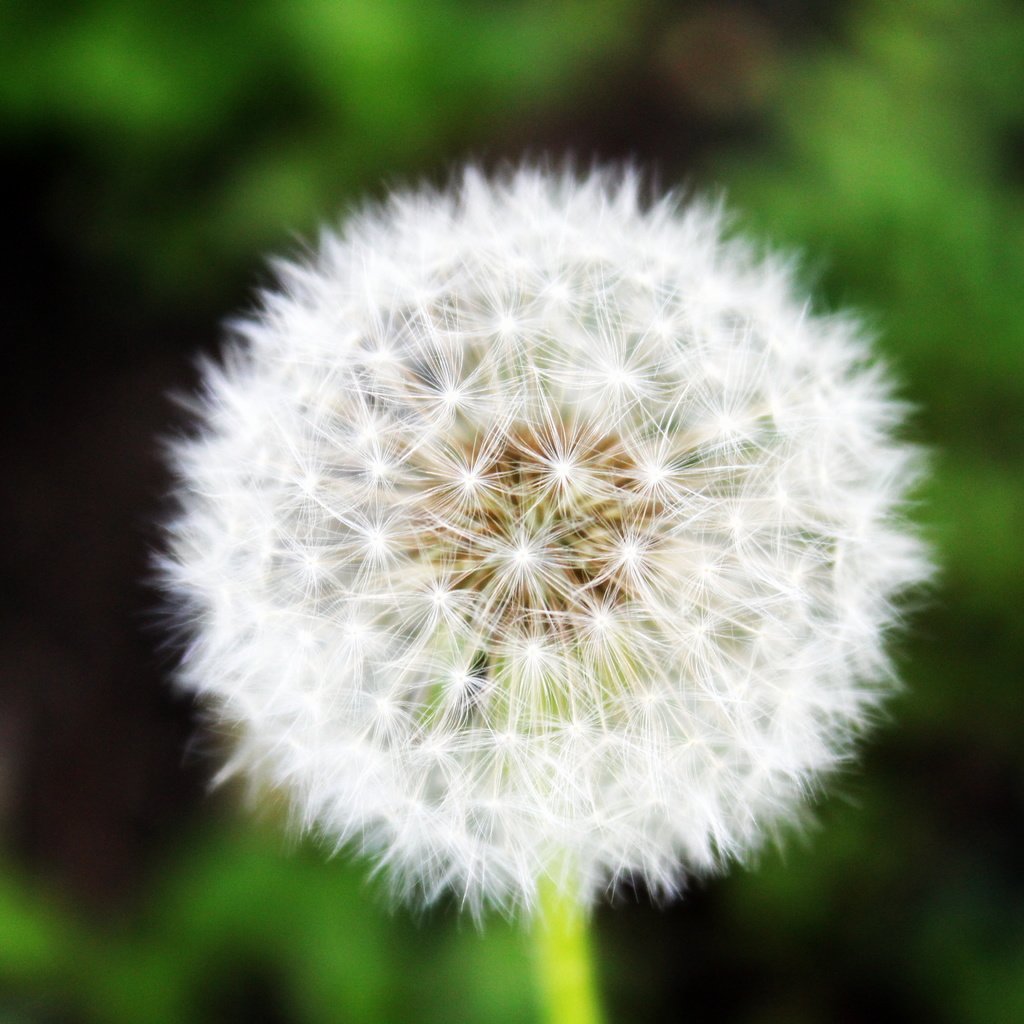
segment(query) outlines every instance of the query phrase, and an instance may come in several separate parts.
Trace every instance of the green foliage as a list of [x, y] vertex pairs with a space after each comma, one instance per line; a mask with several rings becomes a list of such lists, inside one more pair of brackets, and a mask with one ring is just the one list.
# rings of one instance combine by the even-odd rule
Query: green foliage
[[[46, 992], [55, 1010], [71, 1005], [97, 1024], [174, 1024], [219, 1020], [226, 1006], [259, 1001], [299, 1023], [405, 1020], [414, 1012], [416, 1021], [480, 1020], [518, 1022], [531, 1019], [534, 1011], [526, 937], [519, 929], [499, 921], [489, 923], [486, 942], [471, 927], [455, 927], [454, 908], [438, 911], [414, 922], [401, 910], [389, 915], [382, 907], [382, 895], [367, 883], [367, 864], [325, 859], [323, 850], [306, 845], [287, 851], [279, 833], [248, 828], [193, 837], [153, 880], [143, 913], [101, 929], [85, 927], [68, 914], [58, 915], [31, 886], [0, 873], [0, 980], [11, 993]], [[0, 997], [0, 1020], [7, 1005]]]
[[70, 936], [71, 928], [56, 909], [32, 896], [25, 882], [12, 872], [0, 872], [0, 978], [11, 979], [17, 982], [29, 981], [45, 973], [57, 962], [65, 958], [68, 947], [72, 944]]
[[[728, 884], [737, 917], [752, 941], [769, 942], [768, 933], [748, 934], [752, 924], [802, 929], [817, 942], [835, 942], [839, 918], [847, 952], [895, 987], [929, 992], [936, 1019], [979, 1021], [1019, 1019], [1024, 993], [1024, 939], [1019, 882], [1009, 871], [1009, 852], [995, 839], [1024, 787], [1024, 750], [1020, 743], [1019, 675], [1024, 659], [1024, 544], [1024, 201], [1024, 161], [1020, 132], [1024, 119], [1024, 10], [1006, 0], [918, 0], [897, 4], [871, 0], [852, 9], [843, 49], [813, 54], [791, 67], [777, 105], [774, 151], [753, 162], [746, 153], [727, 165], [732, 196], [768, 234], [825, 257], [824, 288], [833, 303], [857, 307], [880, 328], [882, 346], [905, 379], [921, 440], [933, 450], [933, 469], [920, 509], [941, 564], [940, 587], [928, 612], [914, 619], [907, 693], [895, 710], [898, 721], [872, 756], [853, 814], [831, 803], [808, 856], [801, 852]], [[956, 814], [979, 817], [973, 842], [947, 832]], [[965, 802], [1002, 792], [1006, 804], [971, 809]], [[868, 919], [885, 907], [888, 919]]]
[[523, 0], [497, 5], [446, 0], [344, 0], [258, 0], [242, 5], [136, 0], [70, 6], [59, 15], [50, 5], [17, 4], [0, 38], [5, 84], [0, 93], [0, 130], [11, 140], [27, 132], [70, 150], [89, 173], [61, 184], [51, 218], [89, 255], [129, 264], [157, 298], [176, 300], [210, 294], [291, 232], [305, 233], [388, 174], [438, 170], [438, 156], [478, 146], [504, 148], [503, 134], [557, 97], [563, 101], [584, 86], [595, 65], [629, 41], [623, 0]]

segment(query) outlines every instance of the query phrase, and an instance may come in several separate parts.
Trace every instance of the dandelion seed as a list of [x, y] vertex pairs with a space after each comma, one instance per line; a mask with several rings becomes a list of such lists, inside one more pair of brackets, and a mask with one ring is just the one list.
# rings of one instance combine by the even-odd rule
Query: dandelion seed
[[558, 174], [524, 168], [490, 182], [471, 169], [452, 191], [397, 196], [326, 237], [309, 266], [282, 266], [280, 291], [240, 327], [222, 368], [208, 368], [200, 431], [176, 447], [180, 510], [171, 524], [163, 574], [192, 640], [179, 679], [239, 732], [229, 771], [249, 773], [290, 793], [299, 825], [371, 851], [400, 894], [427, 901], [452, 890], [466, 907], [532, 908], [552, 880], [585, 905], [622, 879], [642, 879], [653, 892], [673, 893], [687, 876], [745, 856], [801, 809], [810, 787], [845, 758], [893, 680], [883, 647], [901, 593], [928, 576], [928, 559], [901, 511], [920, 464], [917, 452], [894, 435], [903, 412], [856, 321], [810, 315], [785, 262], [725, 236], [719, 209], [666, 198], [645, 209], [634, 174]]

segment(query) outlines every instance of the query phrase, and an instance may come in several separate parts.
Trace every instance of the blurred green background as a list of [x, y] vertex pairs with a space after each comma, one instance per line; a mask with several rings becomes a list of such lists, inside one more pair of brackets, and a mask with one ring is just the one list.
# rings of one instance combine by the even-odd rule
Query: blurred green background
[[800, 251], [821, 307], [861, 309], [919, 409], [910, 432], [935, 453], [919, 511], [943, 567], [939, 584], [896, 645], [906, 686], [857, 765], [818, 808], [819, 829], [660, 910], [627, 895], [597, 915], [604, 997], [615, 1021], [860, 1022], [1008, 1022], [1024, 1020], [1024, 750], [1019, 676], [1024, 650], [1024, 6], [1014, 0], [861, 0], [701, 3], [558, 0], [489, 4], [479, 0], [252, 0], [248, 5], [120, 0], [64, 4], [7, 1], [0, 9], [0, 143], [5, 173], [6, 268], [0, 274], [0, 323], [8, 394], [0, 409], [2, 617], [0, 621], [0, 1022], [123, 1022], [532, 1021], [529, 951], [517, 929], [493, 920], [482, 937], [449, 906], [417, 916], [387, 911], [364, 865], [283, 840], [273, 819], [240, 811], [232, 793], [206, 794], [218, 744], [165, 682], [172, 664], [144, 578], [167, 485], [156, 440], [183, 419], [167, 396], [192, 386], [194, 356], [215, 350], [223, 319], [251, 303], [269, 252], [287, 252], [358, 198], [424, 176], [440, 182], [462, 160], [573, 153], [583, 160], [635, 158], [661, 182], [727, 193], [742, 227]]

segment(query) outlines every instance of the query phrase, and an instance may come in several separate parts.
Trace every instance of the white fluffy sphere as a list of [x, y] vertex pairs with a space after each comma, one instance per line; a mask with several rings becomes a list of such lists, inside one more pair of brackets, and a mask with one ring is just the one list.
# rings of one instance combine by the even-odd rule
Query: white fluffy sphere
[[919, 463], [915, 449], [893, 437], [903, 411], [853, 320], [811, 315], [786, 263], [724, 238], [718, 210], [669, 198], [645, 207], [634, 175], [554, 173], [523, 168], [491, 182], [471, 169], [450, 192], [403, 193], [353, 218], [306, 263], [280, 265], [280, 286], [244, 324], [220, 366], [207, 366], [199, 432], [174, 448], [181, 506], [170, 528], [164, 577], [190, 628], [181, 678], [238, 737], [230, 766], [286, 791], [300, 825], [370, 850], [400, 892], [429, 900], [450, 889], [472, 908], [531, 906], [542, 877], [553, 874], [585, 902], [624, 876], [669, 892], [686, 876], [748, 853], [799, 810], [810, 786], [842, 759], [892, 680], [882, 641], [895, 618], [893, 598], [927, 574], [927, 557], [899, 513]]

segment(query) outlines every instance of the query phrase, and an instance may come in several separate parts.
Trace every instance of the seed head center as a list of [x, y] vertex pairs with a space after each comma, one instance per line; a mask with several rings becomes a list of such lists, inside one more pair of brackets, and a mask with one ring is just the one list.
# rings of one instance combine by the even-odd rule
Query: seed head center
[[629, 601], [637, 584], [637, 567], [649, 550], [648, 536], [664, 508], [646, 486], [651, 472], [637, 461], [622, 438], [572, 425], [541, 431], [527, 425], [508, 430], [499, 444], [469, 443], [448, 485], [426, 489], [417, 505], [416, 526], [422, 556], [444, 565], [453, 589], [475, 596], [504, 627], [513, 621], [548, 632], [564, 630], [568, 622], [592, 616], [595, 606], [607, 607]]

